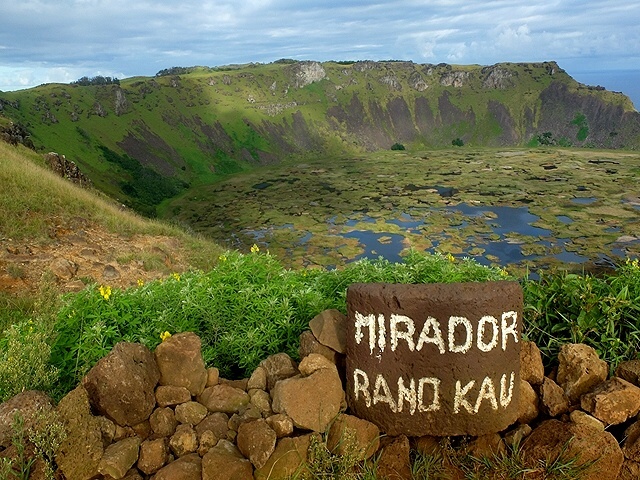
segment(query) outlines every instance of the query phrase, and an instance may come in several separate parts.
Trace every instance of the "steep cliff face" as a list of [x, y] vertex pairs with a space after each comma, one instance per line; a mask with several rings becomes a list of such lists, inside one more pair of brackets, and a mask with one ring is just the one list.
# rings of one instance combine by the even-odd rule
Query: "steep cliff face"
[[[306, 154], [325, 155], [386, 149], [397, 142], [416, 147], [443, 147], [458, 138], [471, 145], [504, 146], [543, 142], [580, 146], [640, 148], [640, 117], [626, 96], [578, 84], [553, 62], [533, 63], [507, 63], [484, 67], [420, 64], [409, 62], [311, 62], [281, 61], [271, 64], [211, 68], [197, 67], [164, 71], [154, 78], [134, 78], [103, 86], [47, 85], [26, 91], [0, 93], [1, 114], [27, 128], [37, 149], [60, 151], [81, 168], [102, 189], [137, 208], [134, 186], [143, 181], [155, 202], [193, 182], [203, 182], [256, 165], [280, 161], [284, 156]], [[172, 187], [165, 190], [154, 187], [158, 180], [154, 175], [172, 179]]]

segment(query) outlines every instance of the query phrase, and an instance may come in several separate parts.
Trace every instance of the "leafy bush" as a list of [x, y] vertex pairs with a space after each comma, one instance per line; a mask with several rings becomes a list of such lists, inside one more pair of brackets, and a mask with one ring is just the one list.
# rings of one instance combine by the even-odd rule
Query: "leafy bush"
[[539, 281], [524, 281], [525, 333], [528, 338], [536, 342], [548, 360], [555, 358], [561, 346], [566, 343], [585, 343], [595, 348], [601, 358], [609, 362], [612, 368], [623, 360], [636, 358], [640, 349], [640, 267], [636, 259], [621, 266], [615, 274], [601, 277], [563, 273], [551, 275], [542, 273]]
[[460, 138], [459, 137], [455, 139], [450, 143], [454, 146], [458, 146], [460, 147], [464, 146], [464, 141]]
[[405, 146], [402, 144], [398, 143], [394, 143], [391, 147], [391, 150], [405, 150]]
[[314, 316], [326, 308], [336, 308], [345, 312], [346, 287], [355, 282], [419, 283], [496, 280], [505, 278], [506, 273], [501, 269], [484, 267], [471, 260], [457, 261], [451, 256], [410, 253], [400, 265], [382, 259], [355, 262], [340, 270], [287, 270], [271, 255], [258, 253], [256, 246], [251, 254], [229, 252], [220, 256], [217, 266], [209, 273], [193, 272], [123, 291], [111, 290], [108, 286], [92, 287], [67, 298], [66, 304], [59, 312], [56, 327], [58, 334], [52, 353], [52, 362], [59, 370], [62, 389], [66, 391], [74, 387], [84, 374], [120, 340], [143, 343], [152, 349], [159, 343], [161, 332], [195, 332], [202, 338], [204, 362], [219, 368], [224, 376], [235, 378], [250, 374], [259, 362], [271, 354], [285, 352], [296, 358], [299, 336]]

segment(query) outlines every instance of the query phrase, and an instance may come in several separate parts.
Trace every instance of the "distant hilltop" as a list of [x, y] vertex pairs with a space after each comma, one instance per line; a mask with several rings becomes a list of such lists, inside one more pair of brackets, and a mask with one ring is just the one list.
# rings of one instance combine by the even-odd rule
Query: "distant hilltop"
[[179, 194], [192, 183], [297, 155], [336, 155], [387, 149], [394, 145], [410, 148], [437, 148], [455, 145], [494, 146], [553, 145], [604, 148], [640, 149], [640, 115], [626, 95], [578, 83], [554, 62], [524, 63], [501, 63], [490, 66], [471, 65], [425, 64], [399, 61], [314, 62], [283, 59], [269, 64], [232, 65], [223, 67], [174, 67], [161, 70], [156, 76], [94, 82], [85, 77], [74, 84], [49, 84], [28, 90], [0, 93], [0, 127], [21, 126], [37, 150], [59, 152], [75, 163], [99, 188], [141, 211], [151, 214], [162, 200]]

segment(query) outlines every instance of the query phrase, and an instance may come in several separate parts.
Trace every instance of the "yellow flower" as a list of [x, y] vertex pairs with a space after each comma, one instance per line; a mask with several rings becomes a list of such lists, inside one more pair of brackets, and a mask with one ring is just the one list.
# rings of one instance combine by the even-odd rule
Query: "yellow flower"
[[219, 261], [223, 262], [227, 261], [228, 258], [227, 257], [225, 254], [218, 256]]
[[257, 245], [257, 244], [254, 243], [250, 250], [252, 254], [253, 253], [258, 253], [260, 249], [259, 248]]
[[167, 331], [166, 331], [162, 333], [161, 332], [160, 337], [162, 341], [163, 342], [169, 338], [171, 337], [171, 333]]
[[447, 260], [449, 260], [451, 262], [455, 262], [455, 257], [450, 253], [449, 252], [446, 256]]
[[181, 278], [179, 274], [177, 273], [173, 273], [172, 276], [176, 281], [180, 281], [180, 277]]
[[138, 279], [137, 281], [137, 285], [141, 287], [142, 286], [144, 285], [144, 281], [142, 279]]
[[110, 286], [100, 286], [99, 288], [99, 292], [102, 297], [106, 300], [108, 301], [111, 295], [112, 291]]

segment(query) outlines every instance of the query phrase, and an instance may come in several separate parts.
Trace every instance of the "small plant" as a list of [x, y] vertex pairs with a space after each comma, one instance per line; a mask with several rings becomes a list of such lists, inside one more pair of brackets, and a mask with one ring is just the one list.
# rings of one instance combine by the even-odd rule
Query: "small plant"
[[45, 475], [48, 480], [53, 480], [56, 468], [55, 459], [55, 455], [63, 442], [66, 438], [67, 434], [64, 426], [59, 419], [55, 410], [47, 412], [41, 411], [36, 414], [34, 425], [28, 430], [28, 437], [34, 446], [36, 456], [44, 462], [45, 468]]
[[26, 441], [25, 434], [24, 419], [19, 411], [14, 416], [12, 424], [12, 444], [16, 449], [16, 457], [4, 462], [0, 468], [0, 472], [6, 473], [7, 477], [2, 477], [8, 480], [10, 475], [14, 478], [20, 480], [28, 480], [30, 475], [31, 469], [37, 457], [28, 458], [26, 451]]
[[451, 141], [452, 146], [455, 146], [460, 147], [464, 146], [464, 141], [460, 138], [459, 137]]
[[57, 379], [57, 369], [49, 364], [51, 348], [49, 344], [51, 340], [51, 333], [45, 329], [42, 325], [31, 320], [27, 320], [11, 326], [4, 333], [4, 338], [0, 339], [0, 402], [4, 401], [22, 391], [34, 389], [46, 390], [50, 389]]
[[397, 150], [395, 151], [405, 150], [405, 146], [402, 144], [398, 143], [394, 143], [391, 147], [391, 150]]

